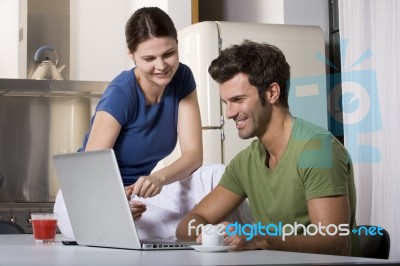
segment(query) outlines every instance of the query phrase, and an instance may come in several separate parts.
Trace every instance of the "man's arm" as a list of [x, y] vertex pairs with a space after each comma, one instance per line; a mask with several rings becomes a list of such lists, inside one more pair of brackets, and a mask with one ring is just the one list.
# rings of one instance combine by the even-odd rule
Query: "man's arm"
[[[339, 230], [335, 235], [331, 236], [327, 234], [325, 235], [317, 234], [313, 236], [286, 236], [284, 241], [282, 236], [255, 236], [252, 240], [247, 241], [242, 237], [233, 236], [227, 241], [231, 245], [236, 246], [236, 249], [266, 249], [287, 251], [313, 253], [341, 255], [351, 255], [351, 240], [350, 235], [346, 236], [339, 236]], [[337, 196], [313, 199], [308, 201], [307, 205], [311, 223], [318, 226], [319, 223], [323, 226], [334, 225], [329, 228], [329, 233], [334, 233], [336, 228], [341, 224], [345, 224], [349, 225], [350, 221], [350, 210], [348, 196], [346, 195]], [[322, 230], [322, 233], [326, 234], [326, 230]]]
[[178, 240], [194, 241], [197, 237], [198, 229], [196, 233], [197, 226], [203, 224], [216, 224], [221, 222], [234, 210], [243, 202], [244, 198], [230, 191], [219, 185], [214, 189], [203, 199], [200, 202], [193, 210], [186, 215], [184, 217], [177, 227], [176, 234]]

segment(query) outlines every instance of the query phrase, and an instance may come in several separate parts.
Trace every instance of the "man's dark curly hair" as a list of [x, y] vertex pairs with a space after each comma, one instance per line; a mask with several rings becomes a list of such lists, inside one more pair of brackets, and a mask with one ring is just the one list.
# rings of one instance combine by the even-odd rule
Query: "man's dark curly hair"
[[266, 101], [265, 97], [265, 93], [268, 89], [271, 83], [275, 82], [279, 84], [281, 90], [280, 91], [279, 103], [284, 107], [288, 108], [288, 96], [290, 81], [290, 67], [282, 51], [275, 46], [265, 43], [257, 43], [246, 39], [242, 44], [232, 46], [223, 50], [220, 55], [216, 59], [212, 61], [208, 71], [212, 78], [219, 83], [223, 83], [229, 80], [239, 73], [247, 74], [250, 85], [257, 87], [261, 102], [264, 106]]

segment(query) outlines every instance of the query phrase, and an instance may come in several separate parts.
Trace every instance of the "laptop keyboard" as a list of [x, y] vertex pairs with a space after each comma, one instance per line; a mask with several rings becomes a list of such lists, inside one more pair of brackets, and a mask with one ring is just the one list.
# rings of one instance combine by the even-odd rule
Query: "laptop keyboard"
[[141, 241], [143, 250], [144, 249], [184, 249], [184, 248], [189, 249], [193, 249], [193, 248], [189, 246], [195, 245], [199, 245], [198, 243], [194, 242], [159, 242], [155, 243], [154, 241], [152, 242]]

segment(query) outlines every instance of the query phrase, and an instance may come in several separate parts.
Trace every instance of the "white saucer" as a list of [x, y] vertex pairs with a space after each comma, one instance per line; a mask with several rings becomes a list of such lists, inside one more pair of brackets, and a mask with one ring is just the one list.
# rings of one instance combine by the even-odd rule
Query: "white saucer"
[[206, 246], [198, 245], [194, 245], [190, 247], [194, 248], [196, 251], [201, 252], [222, 252], [227, 251], [234, 248], [236, 246]]

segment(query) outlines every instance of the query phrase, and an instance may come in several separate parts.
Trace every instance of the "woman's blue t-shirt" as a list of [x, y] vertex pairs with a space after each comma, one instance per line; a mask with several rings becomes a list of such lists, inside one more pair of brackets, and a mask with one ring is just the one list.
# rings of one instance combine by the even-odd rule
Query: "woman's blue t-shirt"
[[[115, 153], [123, 180], [124, 185], [129, 185], [135, 182], [140, 176], [147, 175], [154, 169], [158, 162], [170, 154], [176, 146], [177, 140], [177, 134], [178, 112], [179, 101], [184, 98], [196, 89], [196, 84], [192, 73], [189, 67], [180, 63], [177, 71], [171, 81], [166, 87], [159, 103], [150, 106], [146, 105], [146, 100], [138, 82], [135, 77], [133, 69], [128, 71], [124, 71], [113, 80], [109, 85], [102, 96], [96, 108], [96, 111], [104, 111], [112, 115], [120, 124], [122, 128], [113, 148]], [[79, 150], [83, 150], [86, 146], [90, 131], [86, 135], [83, 142], [83, 147]], [[95, 116], [92, 117], [91, 124], [92, 125]]]

